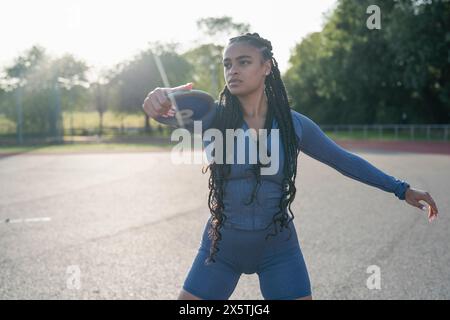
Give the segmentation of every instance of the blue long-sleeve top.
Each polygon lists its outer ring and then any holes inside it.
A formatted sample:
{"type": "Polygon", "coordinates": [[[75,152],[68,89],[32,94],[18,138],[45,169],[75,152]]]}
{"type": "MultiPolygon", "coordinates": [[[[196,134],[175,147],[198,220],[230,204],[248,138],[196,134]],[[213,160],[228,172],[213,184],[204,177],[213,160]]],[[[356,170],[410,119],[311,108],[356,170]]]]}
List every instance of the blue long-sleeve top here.
{"type": "MultiPolygon", "coordinates": [[[[249,162],[248,154],[250,137],[245,134],[245,164],[237,164],[237,153],[235,144],[234,163],[230,167],[231,171],[228,177],[223,197],[224,213],[227,217],[226,224],[235,228],[249,230],[256,230],[265,229],[272,221],[273,215],[280,210],[279,206],[282,193],[282,185],[284,161],[284,150],[283,143],[279,139],[279,161],[278,172],[273,175],[260,175],[260,184],[256,196],[250,204],[246,204],[249,200],[256,182],[256,175],[251,171],[252,166],[249,162]]],[[[318,125],[305,115],[291,109],[291,113],[295,132],[299,139],[298,147],[300,151],[321,162],[335,169],[346,176],[366,184],[394,194],[401,200],[405,200],[405,193],[409,184],[385,173],[362,158],[344,149],[338,145],[323,132],[318,125]]],[[[201,122],[203,132],[210,127],[215,114],[220,106],[216,100],[214,112],[201,122]]],[[[267,139],[267,148],[272,155],[270,133],[267,139]]],[[[272,123],[272,129],[278,128],[278,124],[274,116],[272,123]]],[[[249,129],[248,124],[243,121],[242,129],[249,129]]],[[[204,141],[204,147],[212,141],[204,141]]]]}

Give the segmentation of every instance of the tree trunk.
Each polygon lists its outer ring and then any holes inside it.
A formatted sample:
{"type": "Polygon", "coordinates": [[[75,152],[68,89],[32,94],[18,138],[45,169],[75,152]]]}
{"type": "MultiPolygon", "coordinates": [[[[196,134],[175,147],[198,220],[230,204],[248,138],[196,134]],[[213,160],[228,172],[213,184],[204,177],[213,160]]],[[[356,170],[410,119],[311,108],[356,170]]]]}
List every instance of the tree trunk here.
{"type": "Polygon", "coordinates": [[[103,131],[103,112],[99,112],[99,136],[102,137],[103,131]]]}
{"type": "Polygon", "coordinates": [[[151,133],[152,131],[151,125],[150,124],[150,118],[146,113],[145,115],[145,133],[151,133]]]}

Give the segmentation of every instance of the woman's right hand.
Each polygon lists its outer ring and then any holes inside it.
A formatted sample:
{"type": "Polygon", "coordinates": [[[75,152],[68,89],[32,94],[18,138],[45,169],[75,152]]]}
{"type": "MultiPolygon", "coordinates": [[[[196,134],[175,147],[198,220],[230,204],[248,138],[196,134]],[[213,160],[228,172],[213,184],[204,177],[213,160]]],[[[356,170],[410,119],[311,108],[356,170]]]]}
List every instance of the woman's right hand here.
{"type": "Polygon", "coordinates": [[[172,88],[157,88],[150,92],[145,99],[142,106],[144,111],[149,117],[154,118],[161,116],[166,117],[175,115],[175,111],[172,107],[172,104],[167,94],[177,91],[186,91],[191,90],[193,85],[191,82],[187,84],[172,88]]]}

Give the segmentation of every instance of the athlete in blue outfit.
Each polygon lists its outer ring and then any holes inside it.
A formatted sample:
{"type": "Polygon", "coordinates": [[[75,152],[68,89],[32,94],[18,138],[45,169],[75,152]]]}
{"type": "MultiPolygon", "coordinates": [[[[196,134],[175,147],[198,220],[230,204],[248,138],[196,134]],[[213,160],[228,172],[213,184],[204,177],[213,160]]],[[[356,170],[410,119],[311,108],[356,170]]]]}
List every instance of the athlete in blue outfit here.
{"type": "MultiPolygon", "coordinates": [[[[210,171],[208,205],[212,214],[205,226],[199,250],[185,281],[178,299],[228,299],[233,292],[242,273],[249,274],[258,273],[262,295],[266,299],[312,299],[310,280],[293,222],[293,216],[290,206],[295,197],[295,182],[298,153],[302,152],[334,168],[346,176],[394,194],[397,198],[422,209],[421,199],[429,204],[429,220],[437,218],[438,210],[430,194],[410,187],[408,183],[386,174],[358,156],[347,151],[328,138],[312,120],[289,107],[286,91],[280,77],[277,62],[273,57],[271,43],[257,34],[246,34],[232,39],[224,52],[224,72],[227,83],[216,106],[213,116],[203,122],[203,130],[214,128],[223,132],[227,129],[266,129],[270,132],[267,141],[267,154],[279,153],[278,172],[270,175],[261,174],[263,165],[259,160],[255,165],[249,162],[248,152],[251,136],[246,135],[244,140],[246,155],[244,165],[236,162],[236,144],[233,164],[212,162],[208,167],[210,171]],[[277,149],[272,147],[270,136],[273,129],[278,129],[280,142],[277,149]]],[[[191,90],[191,84],[174,88],[158,88],[150,93],[144,103],[144,110],[152,117],[174,114],[165,93],[177,90],[191,90]]]]}

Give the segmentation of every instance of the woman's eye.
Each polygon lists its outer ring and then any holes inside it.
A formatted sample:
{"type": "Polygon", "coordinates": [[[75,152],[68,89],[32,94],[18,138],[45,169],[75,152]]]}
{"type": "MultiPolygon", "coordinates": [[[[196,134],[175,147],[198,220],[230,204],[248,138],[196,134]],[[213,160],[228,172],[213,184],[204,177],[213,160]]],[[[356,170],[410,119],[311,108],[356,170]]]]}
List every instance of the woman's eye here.
{"type": "MultiPolygon", "coordinates": [[[[249,61],[241,61],[240,63],[242,64],[249,63],[251,62],[249,61]]],[[[228,68],[227,69],[231,66],[228,64],[224,64],[224,68],[228,68]]]]}

